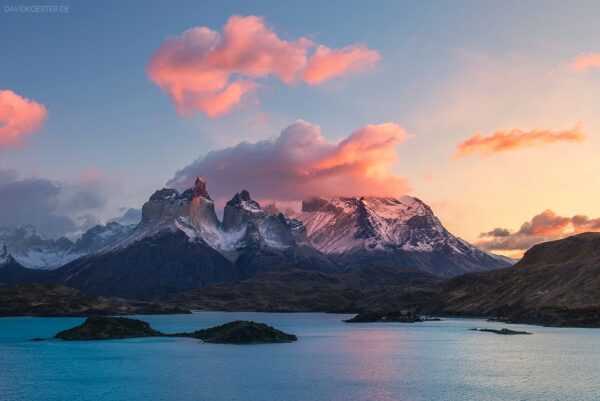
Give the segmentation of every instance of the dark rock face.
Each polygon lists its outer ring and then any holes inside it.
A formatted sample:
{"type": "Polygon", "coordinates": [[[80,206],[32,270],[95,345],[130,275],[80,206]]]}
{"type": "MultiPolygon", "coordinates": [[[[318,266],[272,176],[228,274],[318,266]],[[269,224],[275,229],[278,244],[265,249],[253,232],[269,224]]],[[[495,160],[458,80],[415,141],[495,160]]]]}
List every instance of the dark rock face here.
{"type": "Polygon", "coordinates": [[[0,317],[11,316],[35,316],[39,317],[58,316],[124,315],[129,314],[156,314],[189,313],[188,311],[175,307],[149,302],[133,302],[121,299],[87,296],[72,288],[57,284],[40,284],[30,283],[0,287],[0,317]]]}
{"type": "Polygon", "coordinates": [[[159,336],[161,333],[151,328],[149,324],[140,320],[118,317],[90,317],[82,324],[73,328],[59,332],[55,337],[65,340],[97,340],[120,339],[159,336]]]}
{"type": "Polygon", "coordinates": [[[239,271],[233,264],[218,252],[201,241],[192,241],[182,232],[170,232],[166,231],[153,237],[143,239],[125,248],[111,252],[88,256],[70,263],[53,272],[53,279],[92,295],[114,296],[135,299],[149,299],[157,296],[189,290],[218,282],[233,281],[241,279],[239,271]]]}
{"type": "Polygon", "coordinates": [[[531,248],[515,266],[490,272],[468,274],[451,279],[444,285],[442,294],[424,309],[438,314],[472,316],[484,316],[507,322],[561,326],[600,327],[600,233],[584,233],[556,241],[540,244],[531,248]]]}
{"type": "Polygon", "coordinates": [[[169,188],[164,188],[154,192],[154,194],[150,196],[149,201],[154,201],[171,200],[177,197],[180,194],[175,189],[169,188]]]}
{"type": "Polygon", "coordinates": [[[243,189],[240,193],[236,193],[233,198],[226,203],[224,210],[222,226],[224,230],[230,230],[236,228],[242,227],[250,222],[256,222],[266,217],[268,214],[261,209],[259,203],[251,199],[249,192],[243,189]]]}
{"type": "Polygon", "coordinates": [[[358,323],[381,322],[413,323],[423,321],[420,317],[414,313],[409,311],[405,312],[400,311],[384,312],[377,312],[370,311],[366,312],[363,312],[350,319],[344,321],[350,323],[358,323]]]}
{"type": "Polygon", "coordinates": [[[193,192],[193,196],[195,197],[199,196],[203,197],[207,199],[211,199],[206,188],[206,181],[205,179],[201,177],[197,177],[195,183],[193,192]]]}
{"type": "Polygon", "coordinates": [[[146,322],[135,319],[116,317],[90,317],[82,324],[67,330],[59,332],[55,337],[65,340],[74,341],[101,340],[152,337],[187,337],[196,338],[208,343],[231,344],[251,344],[292,342],[298,340],[295,335],[283,332],[265,324],[248,321],[235,321],[211,328],[199,330],[189,333],[164,334],[154,329],[146,322]]]}
{"type": "Polygon", "coordinates": [[[250,321],[235,321],[223,325],[190,333],[186,336],[197,338],[209,343],[232,344],[248,344],[271,343],[280,343],[297,341],[297,337],[293,334],[289,334],[262,323],[258,323],[250,321]]]}

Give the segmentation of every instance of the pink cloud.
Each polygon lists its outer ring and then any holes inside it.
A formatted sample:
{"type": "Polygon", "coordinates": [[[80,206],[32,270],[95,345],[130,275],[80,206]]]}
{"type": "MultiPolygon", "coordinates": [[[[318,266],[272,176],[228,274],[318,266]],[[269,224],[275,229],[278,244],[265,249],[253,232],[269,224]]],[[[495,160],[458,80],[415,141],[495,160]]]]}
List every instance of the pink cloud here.
{"type": "Polygon", "coordinates": [[[0,90],[0,148],[5,147],[17,147],[25,145],[24,137],[37,131],[41,128],[48,114],[46,109],[43,105],[31,100],[24,98],[9,90],[0,90]]]}
{"type": "Polygon", "coordinates": [[[211,195],[218,199],[228,198],[242,189],[248,189],[255,198],[280,202],[300,200],[316,195],[327,197],[372,195],[381,196],[400,196],[409,190],[408,182],[393,172],[392,168],[397,162],[396,146],[411,137],[401,126],[391,123],[364,126],[339,142],[328,141],[322,134],[318,126],[300,120],[284,129],[275,139],[254,143],[242,142],[235,146],[211,152],[176,173],[174,177],[168,184],[181,189],[190,186],[196,176],[202,175],[207,178],[211,195]]]}
{"type": "Polygon", "coordinates": [[[171,37],[159,47],[150,60],[147,70],[150,79],[169,95],[182,115],[189,115],[196,111],[200,111],[213,118],[224,116],[243,104],[260,86],[257,79],[275,76],[289,86],[303,80],[311,84],[319,84],[333,78],[359,72],[374,67],[379,59],[379,53],[360,45],[353,45],[340,49],[331,49],[319,45],[312,56],[308,53],[317,45],[305,37],[292,41],[283,40],[265,23],[263,18],[255,16],[242,17],[233,15],[227,22],[222,34],[206,27],[192,28],[175,37],[171,37]]]}
{"type": "Polygon", "coordinates": [[[575,234],[591,231],[600,231],[600,218],[590,218],[585,215],[577,215],[570,217],[557,215],[554,211],[548,209],[535,216],[529,221],[523,223],[518,231],[514,232],[503,228],[496,228],[488,232],[480,234],[482,239],[476,244],[486,249],[497,251],[514,251],[514,254],[519,256],[526,250],[532,246],[539,243],[563,238],[575,234]]]}
{"type": "Polygon", "coordinates": [[[547,130],[539,130],[523,131],[519,129],[514,129],[507,131],[498,131],[492,135],[486,137],[481,131],[474,134],[466,140],[458,145],[453,159],[459,159],[473,154],[477,154],[481,157],[486,157],[497,153],[529,147],[558,142],[579,142],[586,139],[580,124],[577,124],[573,129],[560,131],[547,130]]]}
{"type": "Polygon", "coordinates": [[[600,53],[581,53],[573,59],[569,65],[570,68],[577,71],[582,71],[587,70],[593,68],[600,68],[600,53]]]}
{"type": "Polygon", "coordinates": [[[353,45],[338,49],[331,49],[325,46],[319,45],[316,50],[304,72],[304,80],[311,85],[318,85],[334,77],[343,76],[374,68],[380,58],[380,54],[361,45],[353,45]]]}

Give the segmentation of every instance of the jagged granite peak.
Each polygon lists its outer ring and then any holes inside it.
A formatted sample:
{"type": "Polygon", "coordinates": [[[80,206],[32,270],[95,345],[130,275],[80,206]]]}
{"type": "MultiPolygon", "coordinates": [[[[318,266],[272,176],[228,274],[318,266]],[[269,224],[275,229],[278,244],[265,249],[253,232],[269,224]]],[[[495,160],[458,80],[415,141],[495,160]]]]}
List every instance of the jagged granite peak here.
{"type": "Polygon", "coordinates": [[[259,245],[263,243],[263,237],[262,237],[257,223],[253,221],[249,221],[246,226],[244,234],[242,238],[242,242],[248,245],[259,245]]]}
{"type": "Polygon", "coordinates": [[[289,225],[286,218],[281,213],[278,215],[269,215],[262,221],[261,225],[263,228],[263,235],[266,241],[276,246],[292,246],[295,242],[294,234],[289,225]]]}
{"type": "Polygon", "coordinates": [[[224,209],[222,226],[224,230],[228,231],[240,229],[240,227],[245,227],[246,224],[251,221],[259,221],[265,218],[267,214],[260,206],[259,203],[252,199],[248,191],[243,189],[241,192],[235,194],[232,199],[227,202],[224,209]]]}
{"type": "Polygon", "coordinates": [[[201,196],[207,199],[212,200],[209,195],[206,188],[206,180],[202,177],[197,177],[195,181],[193,192],[193,197],[201,196]]]}
{"type": "Polygon", "coordinates": [[[163,188],[161,189],[156,191],[150,196],[149,201],[155,201],[172,200],[179,196],[179,192],[175,189],[171,188],[163,188]]]}
{"type": "Polygon", "coordinates": [[[306,228],[309,243],[322,252],[332,257],[342,265],[350,268],[371,265],[396,266],[418,269],[444,276],[450,276],[472,271],[480,271],[509,266],[509,261],[499,256],[490,254],[475,247],[447,231],[428,205],[416,197],[405,196],[397,199],[390,197],[340,197],[328,201],[312,199],[303,204],[303,211],[294,217],[303,223],[306,228]]]}

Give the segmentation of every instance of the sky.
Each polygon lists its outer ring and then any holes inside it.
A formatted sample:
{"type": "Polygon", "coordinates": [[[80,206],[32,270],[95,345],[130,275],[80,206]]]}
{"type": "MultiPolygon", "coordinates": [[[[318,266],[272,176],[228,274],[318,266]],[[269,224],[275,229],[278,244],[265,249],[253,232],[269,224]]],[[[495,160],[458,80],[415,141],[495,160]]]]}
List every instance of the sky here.
{"type": "Polygon", "coordinates": [[[32,4],[5,0],[0,11],[0,224],[34,224],[47,236],[70,235],[140,207],[153,191],[166,185],[184,188],[197,173],[208,177],[208,191],[222,201],[245,187],[257,199],[296,207],[301,197],[346,195],[416,196],[429,204],[450,232],[495,252],[516,256],[535,243],[586,230],[600,230],[600,157],[600,34],[598,1],[527,1],[332,1],[328,2],[222,1],[35,2],[62,6],[64,12],[32,11],[18,7],[32,4]]]}

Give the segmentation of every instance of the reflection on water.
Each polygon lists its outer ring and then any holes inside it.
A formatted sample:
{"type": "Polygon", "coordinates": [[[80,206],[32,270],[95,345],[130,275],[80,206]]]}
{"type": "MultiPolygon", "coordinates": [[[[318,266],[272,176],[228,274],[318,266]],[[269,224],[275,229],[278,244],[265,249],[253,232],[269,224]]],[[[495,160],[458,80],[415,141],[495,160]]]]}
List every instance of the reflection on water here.
{"type": "Polygon", "coordinates": [[[63,318],[18,318],[0,319],[0,397],[1,401],[116,400],[172,401],[187,400],[375,400],[600,400],[600,329],[560,329],[516,325],[515,330],[534,332],[533,336],[506,336],[469,331],[473,327],[504,327],[500,324],[479,320],[459,319],[413,324],[388,323],[344,324],[344,315],[233,313],[204,312],[191,315],[139,317],[165,332],[188,331],[237,319],[261,321],[300,336],[297,343],[244,346],[202,344],[194,339],[144,339],[69,343],[60,341],[28,342],[32,337],[50,337],[59,331],[79,323],[83,319],[63,318]]]}

